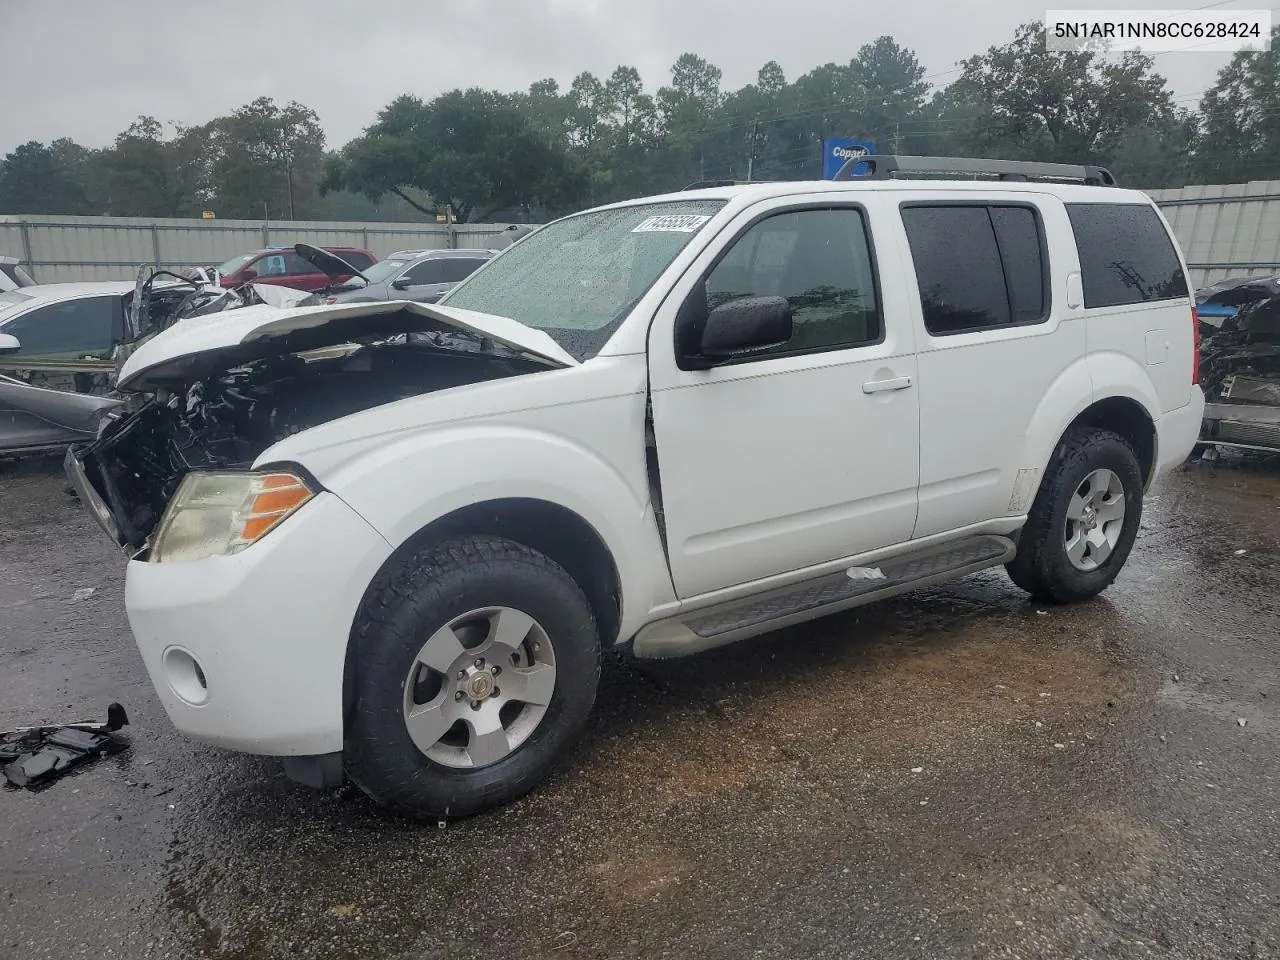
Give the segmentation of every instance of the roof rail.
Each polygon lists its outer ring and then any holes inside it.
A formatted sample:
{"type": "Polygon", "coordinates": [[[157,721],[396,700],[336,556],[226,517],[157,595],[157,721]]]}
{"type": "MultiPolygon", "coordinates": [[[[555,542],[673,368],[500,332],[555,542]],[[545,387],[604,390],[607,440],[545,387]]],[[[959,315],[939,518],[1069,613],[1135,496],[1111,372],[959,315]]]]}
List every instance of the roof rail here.
{"type": "Polygon", "coordinates": [[[878,155],[849,158],[832,179],[839,181],[912,178],[953,179],[994,179],[1002,181],[1074,182],[1094,186],[1117,186],[1115,178],[1107,169],[1101,166],[969,158],[878,155]],[[853,170],[860,165],[865,165],[865,173],[853,174],[853,170]]]}
{"type": "Polygon", "coordinates": [[[722,179],[720,180],[707,180],[694,182],[682,188],[681,192],[701,189],[744,185],[761,182],[762,181],[722,179]]]}

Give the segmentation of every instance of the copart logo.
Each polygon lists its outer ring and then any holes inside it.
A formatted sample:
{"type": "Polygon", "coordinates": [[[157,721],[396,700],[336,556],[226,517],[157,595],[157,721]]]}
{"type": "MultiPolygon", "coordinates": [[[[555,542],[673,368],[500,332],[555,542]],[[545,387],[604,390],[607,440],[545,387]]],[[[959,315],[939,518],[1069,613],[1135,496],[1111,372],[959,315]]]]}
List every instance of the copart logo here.
{"type": "Polygon", "coordinates": [[[864,147],[851,147],[835,146],[832,151],[833,156],[842,160],[865,157],[869,155],[868,150],[864,147]]]}

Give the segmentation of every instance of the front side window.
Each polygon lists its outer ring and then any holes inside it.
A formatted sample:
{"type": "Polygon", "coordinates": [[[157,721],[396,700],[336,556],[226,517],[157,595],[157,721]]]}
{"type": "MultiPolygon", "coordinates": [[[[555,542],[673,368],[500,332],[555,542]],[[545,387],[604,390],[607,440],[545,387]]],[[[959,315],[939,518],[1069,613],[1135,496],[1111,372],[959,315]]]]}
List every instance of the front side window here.
{"type": "Polygon", "coordinates": [[[792,340],[775,348],[751,353],[753,359],[787,353],[855,346],[879,341],[881,328],[871,253],[863,215],[858,209],[819,209],[780,213],[760,220],[743,233],[705,279],[709,309],[743,297],[780,296],[791,304],[793,327],[792,340]]]}
{"type": "Polygon", "coordinates": [[[21,356],[62,357],[72,358],[109,356],[113,343],[113,328],[122,310],[122,303],[119,297],[94,297],[60,303],[33,310],[4,325],[0,331],[14,336],[21,342],[21,356]]]}
{"type": "Polygon", "coordinates": [[[1008,205],[947,205],[909,205],[901,211],[912,255],[926,329],[931,335],[938,336],[1044,321],[1048,314],[1048,279],[1045,267],[1043,233],[1037,213],[1029,207],[1008,205]]]}
{"type": "Polygon", "coordinates": [[[1182,298],[1189,296],[1187,282],[1175,249],[1155,209],[1142,204],[1086,203],[1068,203],[1066,207],[1075,236],[1080,261],[1085,308],[1094,308],[1182,298]]]}
{"type": "Polygon", "coordinates": [[[703,199],[641,204],[587,212],[558,221],[531,233],[482,270],[473,273],[449,295],[444,305],[507,317],[552,336],[563,349],[580,360],[591,358],[602,348],[637,303],[683,249],[723,206],[724,201],[703,199]]]}
{"type": "Polygon", "coordinates": [[[441,283],[445,282],[445,269],[443,261],[439,258],[426,260],[412,266],[404,275],[411,285],[421,285],[441,283]]]}

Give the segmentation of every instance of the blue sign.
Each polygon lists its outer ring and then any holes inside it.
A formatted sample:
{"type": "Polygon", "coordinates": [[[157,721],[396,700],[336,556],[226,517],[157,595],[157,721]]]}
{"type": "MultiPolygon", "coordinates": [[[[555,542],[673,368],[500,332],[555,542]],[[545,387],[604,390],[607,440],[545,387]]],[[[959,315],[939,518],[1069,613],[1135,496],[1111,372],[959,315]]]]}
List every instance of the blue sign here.
{"type": "MultiPolygon", "coordinates": [[[[833,179],[846,162],[854,158],[875,154],[875,146],[872,142],[840,138],[831,138],[823,141],[823,168],[822,179],[829,180],[833,179]]],[[[856,164],[852,171],[854,176],[867,173],[866,164],[856,164]]]]}

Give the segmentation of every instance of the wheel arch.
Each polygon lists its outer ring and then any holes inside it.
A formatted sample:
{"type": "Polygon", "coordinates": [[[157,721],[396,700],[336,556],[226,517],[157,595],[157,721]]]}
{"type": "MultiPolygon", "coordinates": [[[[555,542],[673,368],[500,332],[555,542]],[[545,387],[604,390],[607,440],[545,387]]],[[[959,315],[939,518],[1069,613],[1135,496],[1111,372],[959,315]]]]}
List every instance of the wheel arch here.
{"type": "Polygon", "coordinates": [[[615,644],[622,621],[623,593],[621,577],[615,557],[596,528],[576,512],[560,504],[536,498],[502,498],[470,504],[435,519],[404,540],[384,562],[366,588],[348,640],[343,679],[343,721],[348,723],[355,703],[355,683],[358,661],[355,632],[369,601],[399,566],[427,547],[453,537],[471,535],[491,535],[510,540],[540,552],[561,566],[580,585],[597,620],[602,646],[615,644]]]}

